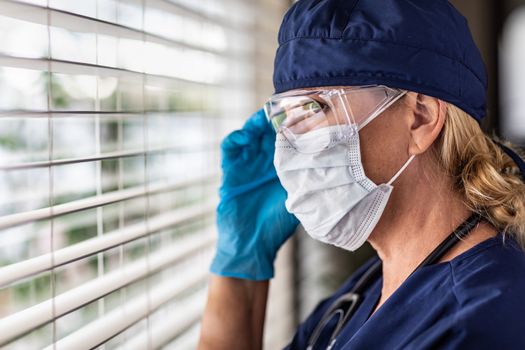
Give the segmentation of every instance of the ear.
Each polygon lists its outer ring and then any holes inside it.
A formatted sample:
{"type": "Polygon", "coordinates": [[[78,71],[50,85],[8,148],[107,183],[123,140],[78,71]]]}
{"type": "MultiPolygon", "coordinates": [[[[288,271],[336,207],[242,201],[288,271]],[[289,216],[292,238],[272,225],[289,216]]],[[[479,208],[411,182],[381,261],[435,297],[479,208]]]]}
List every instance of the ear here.
{"type": "Polygon", "coordinates": [[[447,110],[446,103],[436,98],[417,93],[416,101],[413,114],[410,121],[410,133],[411,137],[409,145],[409,154],[414,155],[419,155],[425,152],[433,143],[439,135],[443,127],[447,110]]]}

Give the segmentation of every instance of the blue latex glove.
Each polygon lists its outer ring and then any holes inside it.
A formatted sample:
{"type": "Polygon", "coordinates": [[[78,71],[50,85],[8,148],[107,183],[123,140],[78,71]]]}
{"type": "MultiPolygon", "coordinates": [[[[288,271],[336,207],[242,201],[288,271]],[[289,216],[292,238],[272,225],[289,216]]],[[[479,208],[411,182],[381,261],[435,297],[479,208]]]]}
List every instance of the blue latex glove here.
{"type": "Polygon", "coordinates": [[[219,192],[220,200],[217,210],[218,241],[216,254],[211,265],[211,272],[219,275],[254,280],[267,280],[274,276],[274,262],[278,249],[294,232],[299,222],[285,207],[286,194],[277,177],[273,162],[276,135],[261,109],[252,115],[241,130],[234,131],[225,138],[221,145],[223,179],[219,192]]]}

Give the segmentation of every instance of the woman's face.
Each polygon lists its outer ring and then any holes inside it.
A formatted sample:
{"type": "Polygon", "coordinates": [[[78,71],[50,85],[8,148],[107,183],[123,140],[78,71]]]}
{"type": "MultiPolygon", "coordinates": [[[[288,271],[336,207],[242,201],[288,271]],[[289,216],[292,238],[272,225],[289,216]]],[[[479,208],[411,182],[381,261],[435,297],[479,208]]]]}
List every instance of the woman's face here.
{"type": "MultiPolygon", "coordinates": [[[[365,172],[368,178],[377,184],[388,182],[392,177],[409,158],[408,147],[410,136],[410,125],[409,118],[411,110],[404,100],[414,98],[414,93],[409,93],[389,107],[369,123],[360,129],[359,133],[362,161],[365,172]]],[[[345,96],[347,111],[337,99],[334,99],[333,110],[323,111],[323,119],[315,119],[315,112],[318,108],[313,109],[314,116],[306,119],[298,115],[295,121],[293,116],[287,120],[287,128],[295,133],[300,134],[330,125],[341,124],[341,120],[346,118],[346,112],[350,109],[355,118],[364,117],[374,109],[377,99],[378,90],[369,89],[345,96]]],[[[310,88],[300,90],[317,91],[324,89],[341,89],[345,86],[338,87],[310,88]]],[[[315,94],[307,97],[316,100],[315,94]]],[[[363,121],[353,120],[358,124],[363,121]]]]}

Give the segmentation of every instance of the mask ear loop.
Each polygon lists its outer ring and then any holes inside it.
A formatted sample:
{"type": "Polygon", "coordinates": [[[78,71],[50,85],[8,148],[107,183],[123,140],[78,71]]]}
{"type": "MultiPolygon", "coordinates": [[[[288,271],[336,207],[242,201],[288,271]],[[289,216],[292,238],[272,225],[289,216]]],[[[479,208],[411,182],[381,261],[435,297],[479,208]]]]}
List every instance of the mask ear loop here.
{"type": "MultiPolygon", "coordinates": [[[[412,155],[398,171],[391,179],[391,180],[387,182],[387,185],[392,185],[392,184],[402,173],[410,164],[416,156],[417,155],[412,155]]],[[[338,91],[338,96],[342,104],[344,110],[346,114],[347,118],[349,118],[349,114],[345,104],[342,98],[342,96],[341,91],[338,91]]],[[[408,92],[405,91],[401,94],[383,109],[383,110],[389,107],[389,106],[400,98],[408,92]]]]}
{"type": "Polygon", "coordinates": [[[417,155],[412,155],[405,163],[396,174],[392,177],[390,181],[388,181],[387,185],[392,185],[392,184],[402,173],[409,165],[416,156],[417,155]]]}

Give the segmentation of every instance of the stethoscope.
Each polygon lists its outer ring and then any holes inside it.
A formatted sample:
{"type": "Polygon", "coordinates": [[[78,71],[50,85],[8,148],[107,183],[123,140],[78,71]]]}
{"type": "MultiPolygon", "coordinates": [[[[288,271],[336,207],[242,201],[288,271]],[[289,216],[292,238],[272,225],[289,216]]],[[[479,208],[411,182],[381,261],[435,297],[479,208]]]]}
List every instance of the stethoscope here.
{"type": "MultiPolygon", "coordinates": [[[[343,327],[350,319],[356,311],[362,300],[361,296],[368,286],[381,272],[382,263],[379,259],[375,264],[370,267],[356,283],[350,292],[344,294],[337,299],[324,314],[309,338],[307,350],[313,350],[321,334],[325,329],[329,321],[336,317],[338,321],[330,337],[326,350],[330,350],[335,344],[337,338],[343,327]]],[[[409,277],[416,272],[419,268],[433,264],[439,261],[457,242],[466,237],[482,218],[479,214],[473,214],[457,228],[437,247],[422,261],[409,277]]]]}

